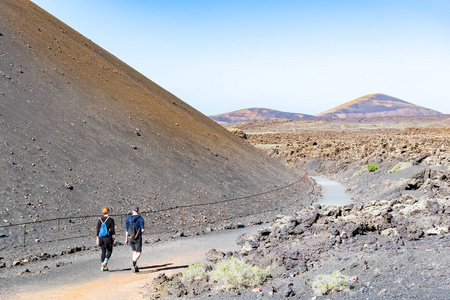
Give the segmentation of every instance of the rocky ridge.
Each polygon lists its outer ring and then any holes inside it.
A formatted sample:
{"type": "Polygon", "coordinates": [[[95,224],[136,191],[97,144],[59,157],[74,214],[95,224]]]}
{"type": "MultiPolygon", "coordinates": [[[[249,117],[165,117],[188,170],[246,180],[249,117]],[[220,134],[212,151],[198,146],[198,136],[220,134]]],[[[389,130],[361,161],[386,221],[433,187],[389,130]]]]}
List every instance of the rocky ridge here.
{"type": "Polygon", "coordinates": [[[354,278],[350,293],[339,296],[349,299],[376,299],[380,297],[421,298],[445,299],[450,283],[447,271],[450,263],[433,260],[434,255],[450,256],[450,238],[448,234],[450,226],[450,207],[447,199],[430,200],[426,199],[418,199],[412,196],[404,196],[399,199],[391,200],[372,201],[365,204],[340,207],[319,205],[301,210],[291,216],[277,216],[273,225],[259,231],[241,236],[236,243],[242,247],[240,251],[235,253],[222,253],[214,249],[207,254],[207,260],[204,265],[206,269],[212,268],[217,260],[232,255],[243,258],[251,264],[263,268],[270,267],[271,278],[260,287],[252,291],[218,291],[213,282],[206,277],[199,282],[193,281],[186,284],[180,274],[170,278],[159,277],[153,286],[172,282],[167,292],[171,295],[201,296],[206,294],[215,297],[218,292],[223,297],[231,297],[242,294],[244,299],[256,299],[260,297],[313,297],[314,293],[310,284],[319,273],[329,273],[338,270],[354,278]],[[421,253],[429,253],[422,257],[421,253]]]}
{"type": "Polygon", "coordinates": [[[225,126],[232,124],[245,122],[275,119],[307,119],[314,118],[314,116],[305,114],[284,112],[265,108],[249,108],[221,114],[219,114],[210,116],[210,118],[214,120],[218,123],[225,126]]]}

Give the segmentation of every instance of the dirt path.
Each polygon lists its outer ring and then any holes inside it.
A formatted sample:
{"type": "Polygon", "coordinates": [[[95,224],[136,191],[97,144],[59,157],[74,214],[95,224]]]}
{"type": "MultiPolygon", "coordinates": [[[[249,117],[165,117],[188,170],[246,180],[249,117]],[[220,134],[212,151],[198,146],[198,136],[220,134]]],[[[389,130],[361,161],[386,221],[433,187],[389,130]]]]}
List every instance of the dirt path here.
{"type": "Polygon", "coordinates": [[[178,239],[162,243],[144,245],[143,253],[139,263],[140,273],[132,273],[130,268],[131,258],[131,250],[126,246],[120,246],[115,248],[109,264],[111,272],[100,272],[100,251],[78,255],[72,255],[71,264],[39,274],[25,277],[10,278],[3,283],[1,289],[2,299],[98,299],[103,298],[107,295],[107,299],[142,298],[145,285],[149,283],[161,272],[168,274],[178,272],[190,264],[197,262],[202,262],[205,258],[205,253],[213,247],[222,251],[233,251],[238,249],[235,241],[238,236],[243,233],[256,230],[260,227],[250,227],[236,230],[213,233],[206,235],[178,239]]]}
{"type": "Polygon", "coordinates": [[[345,192],[345,187],[336,181],[321,177],[310,176],[315,180],[317,184],[321,185],[322,189],[322,197],[318,204],[325,205],[332,205],[341,206],[351,204],[353,203],[350,196],[345,192]]]}

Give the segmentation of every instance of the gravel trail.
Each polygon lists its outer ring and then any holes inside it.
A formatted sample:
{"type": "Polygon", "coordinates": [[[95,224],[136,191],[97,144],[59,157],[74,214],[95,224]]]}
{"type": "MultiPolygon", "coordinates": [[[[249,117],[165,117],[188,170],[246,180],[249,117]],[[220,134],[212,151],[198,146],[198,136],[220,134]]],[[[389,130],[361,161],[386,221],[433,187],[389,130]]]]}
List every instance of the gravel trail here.
{"type": "MultiPolygon", "coordinates": [[[[150,283],[161,271],[167,274],[178,272],[190,264],[197,262],[202,262],[205,258],[205,253],[211,249],[216,248],[222,251],[237,251],[236,238],[241,234],[259,229],[259,226],[212,233],[205,235],[182,238],[153,244],[144,244],[142,256],[139,261],[140,273],[131,273],[131,251],[128,246],[119,246],[115,247],[109,264],[110,272],[100,272],[100,251],[86,251],[68,256],[63,259],[70,263],[56,269],[55,265],[58,261],[52,260],[27,264],[26,268],[30,270],[29,275],[18,276],[14,275],[2,279],[2,284],[0,290],[3,299],[98,299],[106,297],[110,299],[141,298],[146,284],[150,283]]],[[[17,267],[17,272],[22,271],[17,267]]]]}
{"type": "Polygon", "coordinates": [[[349,195],[345,191],[345,187],[336,181],[321,177],[310,176],[315,180],[317,184],[321,185],[322,189],[322,198],[316,203],[323,205],[331,205],[342,206],[347,205],[353,203],[349,195]]]}

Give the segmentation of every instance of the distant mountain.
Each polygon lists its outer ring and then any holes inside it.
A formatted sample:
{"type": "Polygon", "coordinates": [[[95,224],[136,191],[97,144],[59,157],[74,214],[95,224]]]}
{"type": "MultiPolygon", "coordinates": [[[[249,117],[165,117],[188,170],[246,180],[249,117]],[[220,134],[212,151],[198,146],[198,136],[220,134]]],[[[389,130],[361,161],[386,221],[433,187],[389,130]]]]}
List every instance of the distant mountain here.
{"type": "Polygon", "coordinates": [[[366,95],[316,115],[316,117],[337,118],[363,118],[393,116],[412,116],[435,115],[441,115],[442,113],[434,110],[412,104],[403,100],[380,93],[366,95]]]}
{"type": "Polygon", "coordinates": [[[227,113],[219,114],[210,116],[210,118],[214,120],[218,123],[224,125],[238,123],[253,121],[267,120],[274,119],[305,119],[314,118],[314,116],[305,114],[284,112],[280,111],[263,108],[247,108],[249,109],[244,109],[227,113]]]}

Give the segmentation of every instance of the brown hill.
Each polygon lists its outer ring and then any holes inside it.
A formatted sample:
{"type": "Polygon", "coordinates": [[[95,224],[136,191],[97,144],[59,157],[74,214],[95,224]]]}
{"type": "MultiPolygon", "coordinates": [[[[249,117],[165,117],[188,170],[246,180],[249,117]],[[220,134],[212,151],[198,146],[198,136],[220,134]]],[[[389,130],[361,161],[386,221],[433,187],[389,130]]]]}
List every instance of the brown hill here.
{"type": "Polygon", "coordinates": [[[403,100],[380,93],[369,94],[324,112],[317,114],[316,117],[335,118],[367,118],[374,117],[397,116],[412,116],[435,115],[440,115],[441,113],[437,111],[412,104],[403,100]]]}
{"type": "Polygon", "coordinates": [[[247,122],[252,121],[256,121],[276,119],[303,119],[314,118],[314,116],[304,114],[284,112],[280,111],[263,108],[247,108],[249,109],[244,109],[227,113],[214,115],[210,116],[210,118],[223,125],[227,125],[231,124],[247,122]]]}
{"type": "Polygon", "coordinates": [[[269,158],[145,77],[112,55],[29,1],[23,0],[0,0],[0,219],[8,223],[52,218],[57,216],[99,213],[102,206],[110,206],[115,213],[127,211],[133,202],[148,211],[181,204],[200,203],[258,192],[285,185],[298,179],[279,162],[269,158]]]}

